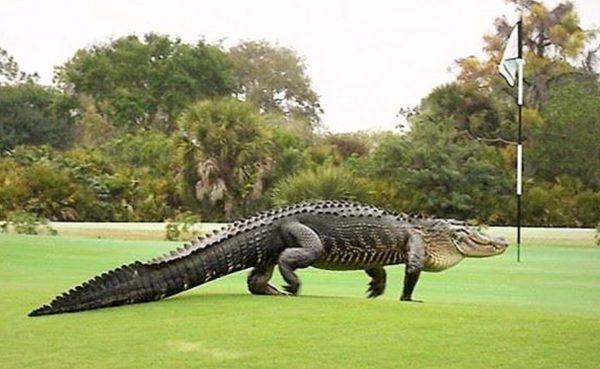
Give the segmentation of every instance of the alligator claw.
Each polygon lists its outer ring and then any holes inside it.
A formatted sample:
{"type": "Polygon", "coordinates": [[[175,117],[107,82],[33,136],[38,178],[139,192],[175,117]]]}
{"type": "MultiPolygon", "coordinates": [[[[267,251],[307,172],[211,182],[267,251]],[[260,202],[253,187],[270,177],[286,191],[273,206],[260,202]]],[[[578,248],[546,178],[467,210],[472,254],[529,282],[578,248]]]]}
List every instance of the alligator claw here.
{"type": "Polygon", "coordinates": [[[384,284],[383,286],[379,283],[377,283],[373,281],[372,281],[370,282],[369,283],[369,287],[366,292],[368,294],[367,297],[370,298],[375,298],[383,294],[385,286],[384,284]]]}
{"type": "Polygon", "coordinates": [[[284,285],[283,288],[289,295],[297,295],[299,289],[299,285],[295,284],[293,285],[291,285],[287,284],[289,285],[284,285]]]}
{"type": "Polygon", "coordinates": [[[407,298],[401,297],[400,300],[401,301],[408,302],[421,303],[425,302],[422,300],[415,300],[411,298],[407,298]]]}
{"type": "Polygon", "coordinates": [[[277,289],[277,288],[270,284],[268,284],[266,290],[267,290],[267,294],[272,295],[284,295],[286,294],[282,292],[277,289]]]}

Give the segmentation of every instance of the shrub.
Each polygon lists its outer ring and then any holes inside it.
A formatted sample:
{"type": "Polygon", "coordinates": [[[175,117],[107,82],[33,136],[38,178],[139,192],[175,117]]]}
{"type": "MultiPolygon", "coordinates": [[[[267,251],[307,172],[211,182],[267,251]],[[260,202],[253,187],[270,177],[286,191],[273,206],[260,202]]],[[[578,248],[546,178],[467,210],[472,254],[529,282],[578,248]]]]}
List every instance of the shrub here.
{"type": "Polygon", "coordinates": [[[44,231],[52,235],[56,235],[57,231],[50,226],[49,222],[46,218],[40,217],[34,214],[23,211],[15,211],[9,213],[6,222],[1,223],[2,232],[7,232],[9,224],[17,234],[26,234],[35,235],[40,233],[40,231],[44,231]]]}
{"type": "Polygon", "coordinates": [[[300,202],[306,200],[315,200],[319,199],[328,200],[353,200],[367,202],[371,199],[370,189],[368,183],[364,180],[358,177],[351,171],[342,167],[337,167],[330,165],[326,165],[313,169],[303,170],[292,176],[286,178],[277,183],[272,192],[272,197],[274,204],[280,206],[286,204],[300,202]]]}
{"type": "Polygon", "coordinates": [[[168,175],[173,153],[172,139],[167,135],[161,132],[148,130],[144,130],[118,137],[104,144],[100,149],[103,155],[113,163],[136,168],[147,168],[153,176],[168,175]]]}
{"type": "Polygon", "coordinates": [[[5,216],[10,211],[21,210],[37,214],[50,219],[59,220],[126,221],[132,219],[130,205],[134,190],[134,184],[127,176],[116,173],[109,163],[93,153],[78,149],[60,153],[45,147],[35,147],[21,146],[10,152],[12,157],[0,159],[0,216],[5,216]]]}
{"type": "Polygon", "coordinates": [[[524,193],[524,201],[523,214],[526,225],[549,226],[592,227],[597,223],[600,212],[600,193],[585,188],[579,179],[566,176],[558,177],[554,182],[539,182],[531,183],[524,193]]]}
{"type": "Polygon", "coordinates": [[[196,214],[189,212],[179,213],[174,219],[168,221],[166,225],[166,230],[165,239],[171,241],[177,241],[182,239],[189,239],[195,237],[199,235],[197,231],[192,229],[195,224],[200,222],[200,217],[196,214]]]}
{"type": "Polygon", "coordinates": [[[331,134],[327,137],[327,141],[334,146],[343,159],[347,159],[352,156],[362,157],[367,155],[370,149],[369,145],[370,137],[365,133],[357,132],[359,133],[351,133],[331,134]]]}

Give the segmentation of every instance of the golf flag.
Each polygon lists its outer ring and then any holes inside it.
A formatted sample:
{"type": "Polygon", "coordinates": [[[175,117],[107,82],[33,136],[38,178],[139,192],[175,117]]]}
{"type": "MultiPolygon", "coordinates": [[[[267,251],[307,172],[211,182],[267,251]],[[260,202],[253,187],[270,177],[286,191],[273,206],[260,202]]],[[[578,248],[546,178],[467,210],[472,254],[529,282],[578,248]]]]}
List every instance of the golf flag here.
{"type": "Polygon", "coordinates": [[[519,70],[519,65],[521,57],[520,46],[520,30],[521,22],[519,21],[513,28],[508,39],[499,67],[499,71],[502,76],[512,88],[515,84],[519,70]]]}
{"type": "Polygon", "coordinates": [[[517,150],[516,177],[517,217],[517,261],[520,261],[521,227],[521,207],[522,185],[522,117],[523,95],[523,73],[524,61],[522,55],[521,29],[522,21],[518,21],[511,31],[500,63],[498,67],[500,74],[512,88],[518,81],[518,93],[517,97],[518,113],[518,127],[517,150]]]}

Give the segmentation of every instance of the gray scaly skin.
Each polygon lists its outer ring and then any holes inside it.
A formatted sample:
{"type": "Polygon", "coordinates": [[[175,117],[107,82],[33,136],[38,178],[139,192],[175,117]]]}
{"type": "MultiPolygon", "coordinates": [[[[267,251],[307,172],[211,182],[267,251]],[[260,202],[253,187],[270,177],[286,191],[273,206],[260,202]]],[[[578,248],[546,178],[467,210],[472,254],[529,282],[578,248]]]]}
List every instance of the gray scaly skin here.
{"type": "Polygon", "coordinates": [[[368,290],[369,297],[377,297],[384,292],[386,280],[385,265],[406,264],[402,301],[412,301],[412,293],[422,271],[438,272],[455,265],[466,257],[483,257],[502,254],[508,246],[504,239],[492,238],[467,227],[465,223],[453,220],[417,218],[403,214],[398,215],[370,206],[350,202],[320,201],[300,204],[265,212],[236,222],[206,238],[197,240],[171,253],[144,263],[137,261],[100,275],[58,296],[51,302],[31,312],[29,316],[34,316],[86,310],[104,307],[159,300],[240,270],[252,268],[248,276],[248,290],[254,294],[273,295],[282,294],[269,282],[276,264],[287,285],[283,287],[288,294],[298,294],[300,283],[295,271],[300,268],[312,267],[335,270],[364,270],[371,278],[368,290]]]}

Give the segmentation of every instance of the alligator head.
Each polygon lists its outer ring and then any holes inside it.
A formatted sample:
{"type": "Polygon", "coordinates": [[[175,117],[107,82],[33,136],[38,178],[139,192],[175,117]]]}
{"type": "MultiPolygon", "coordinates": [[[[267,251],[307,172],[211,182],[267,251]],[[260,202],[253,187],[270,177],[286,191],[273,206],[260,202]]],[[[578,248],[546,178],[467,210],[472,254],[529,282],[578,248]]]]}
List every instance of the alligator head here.
{"type": "Polygon", "coordinates": [[[426,246],[426,253],[425,270],[430,271],[442,271],[457,264],[466,257],[487,257],[502,254],[509,245],[504,238],[498,237],[492,237],[481,232],[467,225],[466,223],[454,220],[436,219],[428,219],[420,222],[420,228],[423,232],[423,236],[426,246]]]}
{"type": "Polygon", "coordinates": [[[457,222],[450,225],[451,237],[452,242],[459,252],[466,257],[487,257],[501,254],[508,248],[508,243],[504,237],[493,237],[468,226],[466,224],[457,222]]]}

